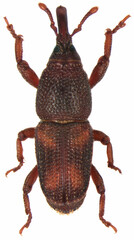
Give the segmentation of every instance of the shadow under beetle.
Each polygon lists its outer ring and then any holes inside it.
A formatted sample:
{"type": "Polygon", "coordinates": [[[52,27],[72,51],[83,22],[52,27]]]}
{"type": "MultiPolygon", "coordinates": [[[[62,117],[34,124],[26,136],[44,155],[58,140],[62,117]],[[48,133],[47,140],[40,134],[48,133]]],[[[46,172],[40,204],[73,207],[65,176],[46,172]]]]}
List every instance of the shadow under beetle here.
{"type": "Polygon", "coordinates": [[[116,233],[117,229],[112,224],[104,219],[105,197],[105,187],[101,176],[91,162],[92,158],[93,142],[98,141],[107,146],[108,167],[117,170],[121,173],[120,169],[114,166],[113,158],[112,147],[109,137],[101,131],[93,130],[88,120],[91,110],[91,90],[103,77],[109,65],[109,58],[111,53],[112,35],[125,26],[125,22],[130,16],[126,16],[113,30],[107,29],[105,35],[104,55],[100,57],[97,64],[93,70],[89,80],[83,68],[80,57],[72,43],[72,36],[81,30],[82,25],[89,16],[97,12],[98,8],[94,7],[85,15],[78,26],[70,36],[68,31],[67,16],[66,8],[61,6],[57,8],[58,33],[51,13],[44,3],[39,3],[39,7],[47,13],[50,19],[51,27],[54,31],[57,38],[56,45],[51,55],[46,68],[42,74],[40,80],[35,73],[23,59],[22,55],[23,51],[22,44],[23,39],[21,35],[17,35],[14,30],[12,25],[8,21],[6,17],[4,18],[7,24],[7,28],[15,39],[15,50],[17,66],[24,79],[37,89],[36,106],[36,110],[38,115],[41,120],[36,128],[28,128],[19,132],[17,140],[17,158],[19,162],[18,166],[6,172],[7,176],[11,171],[15,172],[21,168],[23,164],[23,153],[22,142],[28,138],[35,138],[35,143],[37,160],[37,164],[29,174],[26,179],[24,184],[23,191],[25,210],[28,217],[26,224],[20,230],[20,235],[24,228],[28,228],[31,222],[32,216],[28,194],[29,194],[35,181],[39,175],[42,190],[46,197],[47,201],[51,207],[60,212],[65,214],[73,211],[79,208],[84,200],[89,183],[90,174],[92,178],[97,190],[100,195],[99,216],[100,220],[108,227],[112,227],[116,233]]]}

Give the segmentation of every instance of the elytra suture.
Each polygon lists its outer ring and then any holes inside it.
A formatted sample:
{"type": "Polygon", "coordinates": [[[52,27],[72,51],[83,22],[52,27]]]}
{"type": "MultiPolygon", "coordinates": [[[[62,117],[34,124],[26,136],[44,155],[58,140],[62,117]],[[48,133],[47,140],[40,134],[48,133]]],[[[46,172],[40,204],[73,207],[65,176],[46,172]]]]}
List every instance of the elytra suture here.
{"type": "Polygon", "coordinates": [[[47,13],[51,23],[51,27],[56,35],[56,45],[50,57],[45,70],[44,69],[40,79],[23,58],[22,35],[17,35],[13,29],[13,25],[9,23],[6,17],[4,18],[7,25],[7,28],[15,39],[15,52],[18,69],[26,81],[37,89],[36,106],[36,110],[37,114],[41,120],[36,128],[28,128],[23,130],[18,133],[17,144],[17,158],[19,162],[18,166],[8,171],[6,175],[13,171],[14,173],[23,166],[23,151],[22,142],[29,138],[35,138],[35,146],[36,150],[37,164],[28,175],[24,183],[23,192],[25,211],[28,216],[27,221],[20,230],[20,234],[23,232],[24,228],[28,228],[32,219],[32,215],[30,207],[29,194],[38,176],[40,180],[40,185],[49,205],[57,211],[66,214],[79,208],[83,202],[85,197],[91,175],[93,181],[100,196],[99,213],[99,217],[105,226],[112,227],[116,233],[117,231],[116,227],[114,226],[104,218],[105,198],[105,189],[102,177],[92,163],[92,156],[93,142],[98,141],[107,146],[108,167],[117,170],[121,173],[121,170],[114,165],[112,147],[109,137],[104,133],[100,131],[92,129],[88,120],[91,110],[92,101],[91,100],[91,90],[103,77],[109,65],[109,58],[111,53],[112,35],[125,26],[125,22],[131,15],[127,15],[113,30],[107,29],[105,34],[104,55],[100,57],[89,79],[83,68],[80,57],[72,43],[72,36],[81,30],[82,25],[89,16],[97,12],[98,7],[94,7],[85,15],[76,29],[70,35],[68,31],[67,16],[67,12],[65,7],[60,6],[56,9],[58,25],[58,31],[55,25],[51,12],[44,3],[39,3],[39,7],[47,13]]]}

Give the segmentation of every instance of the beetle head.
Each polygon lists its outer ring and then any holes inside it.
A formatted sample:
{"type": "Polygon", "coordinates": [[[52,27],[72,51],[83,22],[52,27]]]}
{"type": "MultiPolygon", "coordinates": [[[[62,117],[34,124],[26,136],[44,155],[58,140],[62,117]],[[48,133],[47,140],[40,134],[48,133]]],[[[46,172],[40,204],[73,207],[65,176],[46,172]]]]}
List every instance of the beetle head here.
{"type": "Polygon", "coordinates": [[[67,11],[65,7],[60,6],[56,9],[58,26],[58,32],[57,29],[55,26],[52,15],[50,11],[46,6],[45,4],[41,3],[39,3],[39,7],[47,13],[50,19],[51,25],[50,25],[51,27],[54,31],[57,37],[57,43],[50,58],[51,60],[55,60],[54,59],[63,61],[64,60],[75,61],[73,60],[79,61],[80,59],[80,58],[72,43],[72,36],[81,30],[82,25],[88,17],[97,11],[99,9],[96,7],[92,8],[83,18],[77,28],[75,29],[74,30],[72,34],[69,34],[68,30],[67,11]]]}
{"type": "Polygon", "coordinates": [[[68,60],[72,61],[76,60],[80,60],[80,58],[72,43],[72,36],[69,34],[68,29],[67,12],[66,8],[61,6],[56,9],[57,17],[58,26],[57,41],[56,45],[50,58],[51,59],[55,59],[63,61],[64,59],[65,61],[68,60]]]}

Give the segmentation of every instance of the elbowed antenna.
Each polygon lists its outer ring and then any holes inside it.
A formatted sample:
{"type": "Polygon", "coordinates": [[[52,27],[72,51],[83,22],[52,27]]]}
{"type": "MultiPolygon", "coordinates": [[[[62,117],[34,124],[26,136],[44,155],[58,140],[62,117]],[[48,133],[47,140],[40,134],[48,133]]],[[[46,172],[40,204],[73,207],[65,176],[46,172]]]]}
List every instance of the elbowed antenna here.
{"type": "Polygon", "coordinates": [[[76,29],[74,29],[73,33],[70,35],[72,36],[78,32],[81,31],[83,23],[84,23],[89,16],[97,12],[98,11],[98,7],[93,7],[93,8],[89,10],[89,11],[82,19],[80,23],[76,29]]]}
{"type": "MultiPolygon", "coordinates": [[[[59,30],[59,34],[63,35],[64,37],[66,34],[69,35],[68,30],[67,13],[66,8],[61,6],[59,7],[58,7],[56,11],[57,13],[58,26],[59,30]]],[[[76,29],[74,29],[73,33],[69,36],[72,36],[78,32],[81,31],[83,23],[85,22],[87,18],[98,11],[98,7],[93,7],[93,8],[89,10],[89,11],[82,19],[80,23],[76,29]]],[[[39,7],[47,13],[51,23],[51,27],[54,31],[57,37],[57,35],[58,35],[56,26],[51,13],[50,11],[44,3],[38,3],[39,7]]]]}
{"type": "Polygon", "coordinates": [[[56,29],[55,23],[53,19],[52,15],[50,11],[45,4],[41,3],[37,4],[39,5],[39,7],[47,13],[51,23],[50,27],[51,25],[51,27],[54,31],[57,37],[57,27],[56,29]]]}

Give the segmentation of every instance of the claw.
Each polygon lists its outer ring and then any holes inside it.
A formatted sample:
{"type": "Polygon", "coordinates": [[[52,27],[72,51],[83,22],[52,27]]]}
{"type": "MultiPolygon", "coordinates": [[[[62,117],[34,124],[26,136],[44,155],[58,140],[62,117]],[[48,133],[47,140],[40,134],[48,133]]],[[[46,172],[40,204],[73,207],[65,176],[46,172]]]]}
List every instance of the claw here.
{"type": "Polygon", "coordinates": [[[10,170],[8,170],[5,174],[6,178],[8,174],[14,170],[12,169],[10,170]]]}
{"type": "Polygon", "coordinates": [[[22,35],[18,35],[16,34],[12,24],[9,24],[8,20],[5,16],[4,19],[7,25],[7,29],[9,30],[11,34],[15,39],[19,37],[20,37],[21,39],[22,35]]]}
{"type": "Polygon", "coordinates": [[[121,175],[122,173],[121,169],[113,165],[108,162],[108,167],[114,170],[119,172],[121,175]]]}
{"type": "Polygon", "coordinates": [[[100,217],[100,219],[105,226],[107,227],[111,227],[115,232],[116,234],[117,232],[117,228],[111,224],[111,223],[107,221],[102,217],[100,217]]]}
{"type": "Polygon", "coordinates": [[[21,162],[18,166],[9,170],[5,173],[6,178],[8,174],[13,171],[14,172],[18,171],[22,166],[23,166],[24,162],[21,162]]]}
{"type": "Polygon", "coordinates": [[[29,213],[28,218],[26,224],[24,224],[24,225],[19,231],[19,233],[21,236],[24,229],[29,227],[30,223],[31,223],[32,215],[33,214],[29,213]]]}
{"type": "Polygon", "coordinates": [[[130,16],[131,15],[127,15],[124,19],[120,21],[118,25],[112,30],[112,33],[116,33],[119,29],[123,28],[126,24],[125,22],[130,16]]]}

